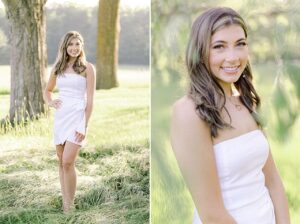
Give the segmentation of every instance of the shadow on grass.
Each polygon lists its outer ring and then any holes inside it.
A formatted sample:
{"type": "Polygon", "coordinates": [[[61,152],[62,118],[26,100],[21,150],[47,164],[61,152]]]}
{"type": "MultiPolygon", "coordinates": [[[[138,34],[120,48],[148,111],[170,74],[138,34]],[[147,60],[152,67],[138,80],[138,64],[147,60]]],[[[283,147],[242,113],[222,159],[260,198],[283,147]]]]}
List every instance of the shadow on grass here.
{"type": "MultiPolygon", "coordinates": [[[[20,189],[23,183],[22,180],[15,180],[17,179],[10,180],[0,178],[0,191],[1,195],[0,200],[0,208],[9,207],[13,207],[17,198],[16,189],[20,189]]],[[[2,223],[1,220],[0,218],[0,223],[2,223]]]]}
{"type": "MultiPolygon", "coordinates": [[[[20,208],[16,210],[7,212],[0,214],[0,223],[11,224],[39,224],[43,223],[48,224],[75,224],[73,223],[80,224],[87,224],[98,223],[96,217],[99,215],[96,213],[83,212],[75,213],[71,213],[67,215],[50,210],[44,209],[31,208],[27,209],[20,208]]],[[[115,223],[113,222],[99,222],[102,223],[115,223]]]]}
{"type": "MultiPolygon", "coordinates": [[[[145,176],[136,174],[129,176],[119,174],[113,177],[108,178],[100,183],[94,188],[83,194],[78,196],[75,202],[76,206],[76,209],[83,211],[95,208],[100,208],[102,212],[107,216],[106,220],[112,220],[104,223],[149,223],[149,212],[148,208],[149,200],[149,173],[145,176]]],[[[143,171],[139,173],[143,173],[143,171]]]]}
{"type": "Polygon", "coordinates": [[[11,211],[0,215],[0,223],[13,224],[36,224],[45,223],[46,219],[44,210],[38,211],[36,210],[38,209],[20,209],[12,211],[11,211]]]}
{"type": "Polygon", "coordinates": [[[126,151],[134,153],[139,152],[144,149],[147,148],[149,148],[149,143],[148,141],[141,145],[122,145],[118,144],[108,145],[104,145],[96,146],[95,149],[89,149],[81,150],[79,153],[79,157],[89,160],[91,162],[93,162],[98,159],[115,155],[121,151],[126,151]]]}
{"type": "MultiPolygon", "coordinates": [[[[75,200],[76,212],[66,215],[61,213],[62,201],[61,196],[54,194],[49,197],[44,205],[26,204],[15,203],[20,197],[27,197],[22,194],[22,186],[27,185],[26,180],[10,179],[1,179],[0,184],[0,189],[1,195],[7,195],[7,197],[1,199],[0,207],[4,208],[0,213],[0,223],[16,224],[23,223],[28,223],[32,224],[39,223],[111,223],[149,223],[149,187],[149,165],[145,160],[144,165],[140,165],[140,161],[128,161],[131,171],[127,173],[119,173],[114,176],[104,178],[101,182],[96,183],[83,193],[78,195],[75,200]]],[[[36,197],[40,197],[37,193],[36,197]]]]}
{"type": "Polygon", "coordinates": [[[78,196],[75,202],[78,209],[86,209],[90,207],[96,206],[100,206],[106,203],[126,201],[129,197],[130,198],[138,197],[139,201],[148,201],[149,195],[149,164],[141,165],[140,161],[127,161],[130,165],[131,172],[125,173],[118,173],[113,176],[104,178],[100,183],[95,184],[93,188],[85,193],[78,196]]]}

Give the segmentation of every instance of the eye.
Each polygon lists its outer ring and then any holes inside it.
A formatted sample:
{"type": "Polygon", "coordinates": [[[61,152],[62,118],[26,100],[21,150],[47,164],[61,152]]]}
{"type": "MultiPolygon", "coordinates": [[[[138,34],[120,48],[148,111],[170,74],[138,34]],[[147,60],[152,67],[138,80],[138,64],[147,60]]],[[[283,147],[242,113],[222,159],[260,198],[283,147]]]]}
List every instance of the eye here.
{"type": "Polygon", "coordinates": [[[245,42],[240,42],[236,45],[242,47],[247,45],[247,43],[245,42]]]}
{"type": "Polygon", "coordinates": [[[224,48],[224,46],[220,44],[218,45],[213,46],[213,49],[220,49],[224,48]]]}

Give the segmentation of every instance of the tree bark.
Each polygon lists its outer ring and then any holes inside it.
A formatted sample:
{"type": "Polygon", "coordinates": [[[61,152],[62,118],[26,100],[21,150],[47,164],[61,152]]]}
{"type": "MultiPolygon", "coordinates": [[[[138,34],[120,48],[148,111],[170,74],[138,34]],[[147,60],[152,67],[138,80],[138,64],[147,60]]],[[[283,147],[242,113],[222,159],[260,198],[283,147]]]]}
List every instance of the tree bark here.
{"type": "Polygon", "coordinates": [[[97,61],[96,65],[97,69],[97,78],[96,89],[109,89],[118,86],[117,76],[118,60],[118,48],[120,27],[119,22],[119,0],[99,0],[98,22],[97,45],[97,61]]]}
{"type": "Polygon", "coordinates": [[[5,6],[10,28],[10,34],[9,41],[11,45],[11,83],[10,106],[10,123],[19,123],[26,120],[36,118],[41,114],[45,112],[45,109],[42,90],[45,85],[45,76],[47,63],[46,44],[44,10],[44,6],[47,0],[2,0],[5,6]]]}

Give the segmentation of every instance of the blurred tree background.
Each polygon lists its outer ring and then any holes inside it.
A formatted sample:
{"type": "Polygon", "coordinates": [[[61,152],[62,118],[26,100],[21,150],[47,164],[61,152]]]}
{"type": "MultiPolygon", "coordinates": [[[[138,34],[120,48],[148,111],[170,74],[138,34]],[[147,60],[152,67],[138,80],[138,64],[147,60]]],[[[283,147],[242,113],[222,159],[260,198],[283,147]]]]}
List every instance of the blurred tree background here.
{"type": "Polygon", "coordinates": [[[169,0],[162,1],[152,0],[151,16],[152,52],[152,117],[151,122],[152,128],[151,183],[151,216],[153,224],[164,223],[191,223],[194,208],[191,198],[180,173],[169,142],[169,127],[172,103],[185,94],[186,80],[186,72],[184,60],[185,50],[193,20],[204,10],[211,7],[222,6],[231,7],[240,13],[247,23],[249,30],[250,59],[254,76],[254,83],[262,100],[261,114],[265,122],[265,129],[268,135],[271,148],[286,189],[290,207],[292,223],[300,223],[300,193],[298,189],[300,184],[300,173],[297,168],[300,161],[300,150],[299,135],[300,121],[299,117],[300,93],[300,9],[299,1],[293,0],[268,0],[264,1],[252,0],[239,1],[235,0],[222,1],[218,0],[191,1],[169,0]]]}
{"type": "Polygon", "coordinates": [[[120,27],[119,14],[119,10],[120,0],[99,0],[98,19],[97,44],[97,52],[96,56],[97,60],[96,65],[96,89],[108,89],[113,88],[118,86],[117,69],[118,71],[118,52],[120,27]]]}
{"type": "MultiPolygon", "coordinates": [[[[79,7],[73,4],[63,4],[47,6],[47,3],[45,8],[46,20],[46,30],[48,58],[48,63],[53,64],[55,60],[60,39],[67,31],[72,30],[78,31],[82,34],[85,41],[85,52],[89,61],[95,64],[96,60],[96,50],[95,45],[96,43],[98,7],[79,7]]],[[[149,13],[147,9],[143,8],[121,8],[120,13],[120,27],[121,25],[119,52],[119,64],[136,65],[149,65],[149,42],[144,40],[149,40],[149,13]],[[122,27],[126,27],[126,29],[122,29],[122,27]]],[[[5,65],[9,64],[10,53],[10,49],[8,41],[9,34],[9,30],[4,8],[0,8],[0,65],[5,65]]]]}

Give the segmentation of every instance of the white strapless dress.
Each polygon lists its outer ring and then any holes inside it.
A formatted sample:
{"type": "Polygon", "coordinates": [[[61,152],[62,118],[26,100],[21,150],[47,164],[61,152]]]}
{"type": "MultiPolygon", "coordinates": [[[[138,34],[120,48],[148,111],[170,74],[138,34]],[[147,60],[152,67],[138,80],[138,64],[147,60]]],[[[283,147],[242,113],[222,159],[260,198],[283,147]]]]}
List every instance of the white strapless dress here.
{"type": "Polygon", "coordinates": [[[62,102],[61,107],[55,111],[54,126],[54,144],[56,145],[63,144],[67,141],[71,142],[78,145],[82,145],[82,142],[77,142],[75,139],[75,132],[85,134],[85,126],[86,120],[85,116],[86,100],[86,78],[80,75],[71,73],[66,73],[61,76],[57,76],[56,83],[59,90],[59,98],[62,102]]]}
{"type": "MultiPolygon", "coordinates": [[[[222,142],[213,146],[214,150],[223,199],[225,206],[228,211],[238,224],[275,224],[275,217],[273,205],[268,190],[265,185],[265,178],[262,169],[267,159],[269,152],[269,146],[267,140],[261,130],[255,130],[242,135],[222,142]]],[[[202,223],[199,217],[197,210],[195,209],[193,221],[193,224],[200,224],[202,223]]]]}

